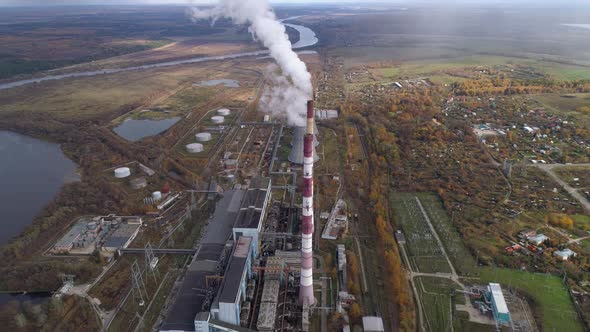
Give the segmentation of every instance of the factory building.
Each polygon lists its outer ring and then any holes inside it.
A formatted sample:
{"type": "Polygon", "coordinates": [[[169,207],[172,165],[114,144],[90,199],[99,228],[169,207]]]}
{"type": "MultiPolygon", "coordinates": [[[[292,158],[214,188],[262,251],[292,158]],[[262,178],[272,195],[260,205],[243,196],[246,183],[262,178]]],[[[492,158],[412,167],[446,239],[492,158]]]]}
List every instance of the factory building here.
{"type": "Polygon", "coordinates": [[[225,273],[218,297],[211,308],[211,313],[213,318],[228,324],[239,326],[240,322],[241,305],[246,299],[246,287],[247,283],[252,277],[252,272],[251,268],[252,262],[252,237],[242,236],[237,241],[235,250],[231,258],[231,260],[225,273]]]}
{"type": "Polygon", "coordinates": [[[490,283],[487,287],[486,299],[492,304],[493,313],[494,317],[498,323],[503,324],[508,324],[510,321],[510,315],[503,293],[499,284],[495,283],[490,283]]]}
{"type": "Polygon", "coordinates": [[[270,178],[256,178],[251,181],[249,189],[246,192],[242,202],[241,207],[235,222],[233,230],[233,238],[235,242],[241,236],[248,236],[252,238],[252,242],[254,257],[259,257],[259,244],[260,246],[259,236],[270,198],[271,186],[271,182],[270,178]]]}
{"type": "Polygon", "coordinates": [[[79,218],[68,231],[68,232],[57,241],[52,248],[51,252],[57,254],[69,253],[74,254],[91,254],[96,249],[100,249],[107,252],[114,252],[122,248],[126,248],[135,238],[139,232],[142,224],[142,218],[133,216],[123,216],[110,215],[106,216],[84,217],[79,218]]]}
{"type": "MultiPolygon", "coordinates": [[[[224,258],[226,252],[231,252],[232,245],[227,242],[231,238],[233,225],[240,208],[244,192],[240,190],[231,190],[224,193],[221,199],[217,202],[215,211],[208,223],[207,229],[200,243],[199,251],[194,257],[185,274],[184,279],[174,303],[165,320],[158,331],[167,332],[195,331],[195,325],[204,325],[195,321],[198,313],[209,312],[209,308],[217,292],[215,288],[207,284],[211,277],[218,277],[223,274],[224,258]]],[[[201,313],[200,317],[205,316],[201,313]]]]}
{"type": "Polygon", "coordinates": [[[201,242],[200,248],[187,270],[184,280],[175,302],[166,319],[159,329],[160,332],[199,331],[215,332],[220,331],[246,331],[240,327],[242,314],[250,305],[248,299],[249,282],[253,277],[252,267],[253,261],[259,254],[259,235],[270,198],[271,182],[269,178],[254,178],[247,190],[233,190],[224,192],[220,201],[217,202],[216,208],[201,242]],[[215,280],[221,280],[219,284],[215,284],[215,280]]]}

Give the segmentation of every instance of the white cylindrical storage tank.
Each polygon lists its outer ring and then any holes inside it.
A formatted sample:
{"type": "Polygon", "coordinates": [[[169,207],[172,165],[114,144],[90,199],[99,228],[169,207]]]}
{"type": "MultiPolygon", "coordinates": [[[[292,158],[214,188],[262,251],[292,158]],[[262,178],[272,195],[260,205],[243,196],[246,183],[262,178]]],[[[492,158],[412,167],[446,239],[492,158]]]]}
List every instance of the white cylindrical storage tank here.
{"type": "Polygon", "coordinates": [[[202,132],[195,135],[197,141],[204,142],[210,141],[212,139],[212,135],[210,133],[206,132],[202,132]]]}
{"type": "Polygon", "coordinates": [[[125,178],[130,176],[131,174],[131,172],[130,168],[126,167],[123,167],[115,169],[114,174],[116,178],[125,178]]]}
{"type": "Polygon", "coordinates": [[[219,109],[217,112],[218,115],[225,116],[229,116],[231,113],[232,112],[228,109],[224,108],[223,109],[219,109]]]}
{"type": "Polygon", "coordinates": [[[156,191],[152,193],[152,198],[157,201],[161,200],[162,196],[162,193],[160,191],[156,191]]]}
{"type": "Polygon", "coordinates": [[[222,116],[213,116],[211,119],[211,121],[215,124],[220,124],[224,123],[225,118],[222,116]]]}
{"type": "Polygon", "coordinates": [[[187,152],[192,153],[199,153],[203,151],[203,145],[198,143],[194,143],[192,144],[188,144],[186,147],[187,152]]]}

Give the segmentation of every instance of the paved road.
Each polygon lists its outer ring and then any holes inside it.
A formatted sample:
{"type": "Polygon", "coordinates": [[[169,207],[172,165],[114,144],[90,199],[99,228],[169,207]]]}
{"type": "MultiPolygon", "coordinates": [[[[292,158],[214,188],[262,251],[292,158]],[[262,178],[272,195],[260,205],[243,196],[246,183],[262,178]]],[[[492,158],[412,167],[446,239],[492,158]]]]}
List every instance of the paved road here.
{"type": "Polygon", "coordinates": [[[590,167],[590,164],[534,164],[530,165],[538,168],[545,172],[581,204],[588,214],[590,211],[590,202],[578,191],[560,178],[553,172],[553,168],[560,167],[590,167]]]}

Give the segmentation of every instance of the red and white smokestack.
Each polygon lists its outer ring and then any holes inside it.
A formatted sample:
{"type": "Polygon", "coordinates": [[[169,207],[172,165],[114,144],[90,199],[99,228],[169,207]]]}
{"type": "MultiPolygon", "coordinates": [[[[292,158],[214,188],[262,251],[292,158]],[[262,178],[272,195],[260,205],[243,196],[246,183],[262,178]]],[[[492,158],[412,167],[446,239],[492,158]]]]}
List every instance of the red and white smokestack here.
{"type": "Polygon", "coordinates": [[[315,302],[313,288],[313,246],[312,239],[314,227],[313,192],[313,160],[314,162],[313,147],[314,137],[313,132],[314,110],[313,101],[308,101],[307,110],[307,132],[304,138],[304,154],[303,177],[303,185],[302,236],[302,247],[301,251],[302,259],[299,299],[302,305],[313,305],[315,302]]]}

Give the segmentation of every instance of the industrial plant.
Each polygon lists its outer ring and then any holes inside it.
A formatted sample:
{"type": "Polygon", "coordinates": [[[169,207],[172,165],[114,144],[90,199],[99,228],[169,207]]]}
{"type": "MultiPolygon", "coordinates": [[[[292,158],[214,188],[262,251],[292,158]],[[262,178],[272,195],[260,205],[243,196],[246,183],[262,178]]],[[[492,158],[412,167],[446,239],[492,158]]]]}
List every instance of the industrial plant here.
{"type": "Polygon", "coordinates": [[[248,330],[273,331],[280,329],[309,330],[310,308],[317,303],[314,295],[313,258],[314,208],[313,202],[314,122],[313,102],[309,101],[307,109],[307,122],[298,144],[302,148],[300,161],[303,165],[302,201],[299,212],[293,207],[282,205],[272,197],[272,180],[267,177],[256,177],[251,179],[248,185],[236,186],[240,189],[227,190],[220,194],[221,198],[216,204],[215,211],[207,223],[207,228],[185,273],[181,287],[171,296],[173,302],[164,314],[165,318],[158,331],[244,331],[248,330]],[[283,212],[299,218],[285,228],[279,229],[277,218],[283,212]]]}

